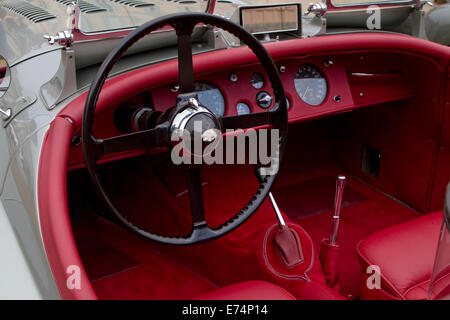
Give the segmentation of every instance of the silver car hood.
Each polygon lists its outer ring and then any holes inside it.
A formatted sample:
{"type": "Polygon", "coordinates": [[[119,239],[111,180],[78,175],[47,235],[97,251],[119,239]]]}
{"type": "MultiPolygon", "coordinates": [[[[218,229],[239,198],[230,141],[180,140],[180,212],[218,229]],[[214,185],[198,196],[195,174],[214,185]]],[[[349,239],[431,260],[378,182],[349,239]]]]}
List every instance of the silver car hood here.
{"type": "MultiPolygon", "coordinates": [[[[74,0],[1,0],[0,5],[0,54],[8,61],[11,66],[19,62],[42,53],[57,49],[49,45],[43,35],[53,35],[58,32],[68,29],[68,16],[67,12],[68,6],[74,0]]],[[[93,33],[133,28],[157,17],[172,13],[186,11],[204,11],[207,5],[207,0],[158,0],[81,0],[79,3],[81,14],[79,25],[81,31],[88,33],[93,33]]]]}

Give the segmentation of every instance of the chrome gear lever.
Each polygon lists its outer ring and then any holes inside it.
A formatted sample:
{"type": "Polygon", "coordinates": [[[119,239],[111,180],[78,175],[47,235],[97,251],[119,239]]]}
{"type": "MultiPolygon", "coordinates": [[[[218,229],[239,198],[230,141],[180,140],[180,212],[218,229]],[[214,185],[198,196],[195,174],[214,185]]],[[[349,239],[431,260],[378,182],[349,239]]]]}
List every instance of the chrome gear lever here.
{"type": "Polygon", "coordinates": [[[339,291],[339,255],[338,234],[339,222],[346,179],[346,176],[338,176],[336,182],[336,190],[334,202],[334,209],[332,217],[332,228],[330,234],[329,239],[323,239],[320,250],[319,259],[321,263],[327,285],[339,291]]]}
{"type": "Polygon", "coordinates": [[[345,186],[346,182],[346,177],[341,175],[337,177],[336,184],[336,190],[334,202],[334,210],[332,218],[332,229],[331,231],[329,240],[331,245],[336,245],[337,243],[338,231],[339,226],[340,212],[341,210],[344,191],[345,186]]]}

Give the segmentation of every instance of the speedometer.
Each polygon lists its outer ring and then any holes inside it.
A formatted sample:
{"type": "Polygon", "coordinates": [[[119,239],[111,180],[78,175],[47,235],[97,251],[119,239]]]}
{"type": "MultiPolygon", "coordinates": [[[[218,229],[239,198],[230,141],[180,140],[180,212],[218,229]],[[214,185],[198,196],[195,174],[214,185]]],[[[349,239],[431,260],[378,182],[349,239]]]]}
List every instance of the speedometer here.
{"type": "Polygon", "coordinates": [[[225,103],[224,98],[222,94],[219,89],[210,83],[205,81],[200,81],[194,83],[194,89],[197,93],[200,104],[207,108],[217,116],[223,116],[225,112],[225,103]]]}
{"type": "Polygon", "coordinates": [[[327,83],[324,75],[322,71],[312,64],[302,64],[295,73],[294,82],[295,88],[300,98],[305,102],[310,105],[317,106],[321,104],[325,99],[327,95],[327,83]]]}

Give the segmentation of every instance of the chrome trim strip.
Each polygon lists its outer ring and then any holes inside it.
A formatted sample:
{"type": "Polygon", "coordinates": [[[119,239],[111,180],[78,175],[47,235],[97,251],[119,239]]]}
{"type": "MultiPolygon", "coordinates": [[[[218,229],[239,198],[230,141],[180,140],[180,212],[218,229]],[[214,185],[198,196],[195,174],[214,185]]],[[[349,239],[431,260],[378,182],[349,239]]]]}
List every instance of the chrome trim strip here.
{"type": "Polygon", "coordinates": [[[358,7],[367,7],[371,5],[398,5],[402,4],[402,5],[406,4],[411,5],[416,1],[412,0],[392,1],[375,1],[364,3],[352,3],[340,5],[334,5],[331,0],[330,1],[331,7],[334,8],[358,7]]]}

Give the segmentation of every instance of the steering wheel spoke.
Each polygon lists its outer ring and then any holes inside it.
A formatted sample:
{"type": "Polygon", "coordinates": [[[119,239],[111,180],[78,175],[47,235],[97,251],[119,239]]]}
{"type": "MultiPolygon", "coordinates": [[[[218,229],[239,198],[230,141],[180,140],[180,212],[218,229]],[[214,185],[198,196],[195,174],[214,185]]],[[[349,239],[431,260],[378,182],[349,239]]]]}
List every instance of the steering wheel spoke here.
{"type": "Polygon", "coordinates": [[[140,149],[149,149],[164,146],[160,138],[159,131],[161,129],[157,128],[136,132],[114,137],[103,139],[95,139],[94,141],[97,145],[97,158],[102,156],[131,150],[140,149]]]}
{"type": "Polygon", "coordinates": [[[261,126],[266,125],[272,125],[274,120],[275,112],[273,111],[266,111],[268,112],[263,112],[241,115],[237,115],[225,117],[221,118],[222,124],[222,130],[224,133],[227,129],[230,130],[235,130],[261,126]]]}
{"type": "Polygon", "coordinates": [[[179,92],[183,94],[184,93],[194,92],[194,76],[192,54],[192,40],[191,35],[194,27],[193,23],[184,21],[182,24],[178,22],[173,24],[178,38],[178,59],[179,81],[179,92]]]}
{"type": "Polygon", "coordinates": [[[190,203],[190,207],[192,219],[193,227],[194,229],[202,225],[206,224],[205,220],[203,195],[201,174],[201,170],[200,166],[195,166],[188,169],[187,173],[188,191],[190,203]]]}

